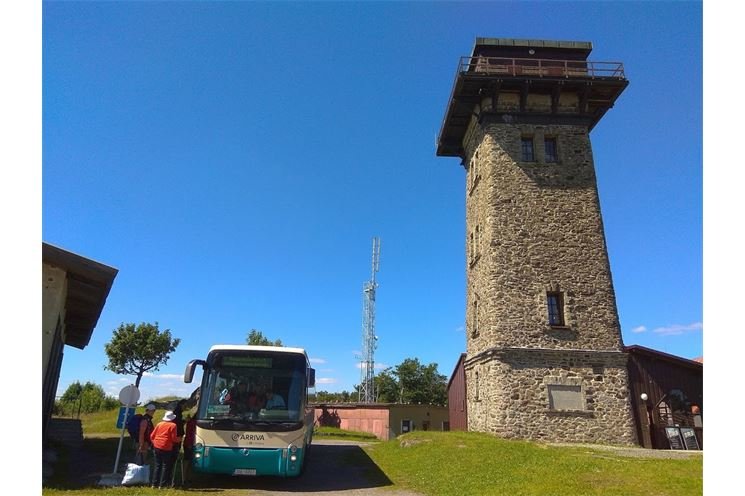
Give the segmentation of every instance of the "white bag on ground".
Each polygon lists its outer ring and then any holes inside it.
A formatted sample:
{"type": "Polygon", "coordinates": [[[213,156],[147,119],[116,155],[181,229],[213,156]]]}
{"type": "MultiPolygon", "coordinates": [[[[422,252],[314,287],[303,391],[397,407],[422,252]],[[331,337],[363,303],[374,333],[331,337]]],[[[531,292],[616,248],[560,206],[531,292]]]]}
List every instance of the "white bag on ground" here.
{"type": "Polygon", "coordinates": [[[127,486],[145,484],[145,485],[149,484],[150,469],[150,465],[138,465],[133,463],[129,463],[126,470],[121,483],[122,485],[127,486]]]}

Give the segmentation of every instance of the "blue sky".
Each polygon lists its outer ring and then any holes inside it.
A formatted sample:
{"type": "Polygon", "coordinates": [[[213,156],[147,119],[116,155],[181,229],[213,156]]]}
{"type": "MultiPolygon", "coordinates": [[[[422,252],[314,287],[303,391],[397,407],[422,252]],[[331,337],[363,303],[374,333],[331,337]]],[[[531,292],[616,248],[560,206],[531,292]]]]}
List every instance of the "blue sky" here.
{"type": "Polygon", "coordinates": [[[371,237],[382,238],[377,306],[378,365],[393,366],[410,356],[437,366],[448,377],[465,345],[465,174],[457,158],[435,157],[435,145],[459,57],[470,54],[476,36],[592,41],[591,61],[622,61],[631,84],[591,133],[602,211],[624,343],[639,344],[691,359],[703,355],[702,4],[697,2],[291,3],[44,2],[42,21],[42,121],[41,234],[44,241],[120,269],[90,343],[84,350],[66,348],[58,394],[74,381],[95,381],[113,395],[134,379],[105,371],[104,345],[121,322],[157,322],[183,341],[166,366],[141,381],[142,398],[187,394],[195,387],[180,382],[185,364],[217,343],[243,343],[251,327],[287,345],[306,347],[317,368],[318,390],[351,390],[360,378],[357,355],[361,352],[363,283],[370,278],[371,237]]]}

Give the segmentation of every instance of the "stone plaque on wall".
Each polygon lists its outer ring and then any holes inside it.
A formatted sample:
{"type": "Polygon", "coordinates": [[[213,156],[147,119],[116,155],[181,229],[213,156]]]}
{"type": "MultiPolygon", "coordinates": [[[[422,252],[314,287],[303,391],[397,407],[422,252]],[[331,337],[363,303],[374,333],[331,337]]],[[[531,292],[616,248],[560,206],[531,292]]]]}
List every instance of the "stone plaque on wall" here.
{"type": "Polygon", "coordinates": [[[581,391],[581,386],[577,385],[570,385],[548,384],[549,408],[553,410],[584,410],[584,403],[581,391]]]}

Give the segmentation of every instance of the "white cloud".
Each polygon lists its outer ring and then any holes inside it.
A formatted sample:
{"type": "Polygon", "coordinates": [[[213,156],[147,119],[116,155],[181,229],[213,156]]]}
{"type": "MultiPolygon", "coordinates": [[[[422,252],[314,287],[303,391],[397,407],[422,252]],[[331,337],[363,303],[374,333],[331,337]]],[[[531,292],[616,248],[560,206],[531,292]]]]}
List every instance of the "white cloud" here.
{"type": "Polygon", "coordinates": [[[658,334],[665,336],[671,336],[680,335],[692,332],[702,331],[704,325],[700,322],[696,322],[686,325],[676,324],[668,326],[655,328],[652,332],[658,334]]]}
{"type": "Polygon", "coordinates": [[[338,382],[338,380],[334,378],[317,378],[316,380],[316,384],[334,384],[338,382]]]}
{"type": "Polygon", "coordinates": [[[157,374],[152,376],[152,378],[157,379],[170,379],[168,380],[175,379],[182,380],[184,375],[180,374],[157,374]]]}
{"type": "Polygon", "coordinates": [[[464,327],[465,326],[460,326],[455,329],[456,332],[463,332],[465,330],[464,327]]]}
{"type": "MultiPolygon", "coordinates": [[[[374,365],[374,369],[383,370],[389,367],[389,366],[383,363],[377,362],[374,365]]],[[[355,364],[356,368],[361,370],[363,366],[362,362],[358,362],[355,364]]]]}
{"type": "Polygon", "coordinates": [[[646,326],[641,325],[632,329],[631,330],[632,333],[642,333],[647,331],[647,330],[646,326]]]}
{"type": "Polygon", "coordinates": [[[326,362],[326,360],[321,358],[310,358],[309,360],[311,364],[325,364],[326,362]]]}

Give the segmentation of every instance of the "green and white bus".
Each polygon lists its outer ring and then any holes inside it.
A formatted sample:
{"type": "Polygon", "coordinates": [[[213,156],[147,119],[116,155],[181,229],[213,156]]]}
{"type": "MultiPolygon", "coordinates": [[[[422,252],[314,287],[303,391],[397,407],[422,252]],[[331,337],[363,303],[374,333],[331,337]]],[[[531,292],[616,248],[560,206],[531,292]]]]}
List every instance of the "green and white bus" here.
{"type": "Polygon", "coordinates": [[[308,407],[308,389],[315,386],[315,370],[311,368],[306,352],[299,348],[239,345],[215,345],[210,348],[206,360],[193,360],[188,363],[184,375],[184,382],[191,383],[197,366],[204,367],[196,414],[196,434],[192,465],[195,472],[218,474],[292,477],[302,474],[312,439],[314,418],[313,409],[308,407]],[[267,401],[271,391],[275,398],[267,401]]]}

